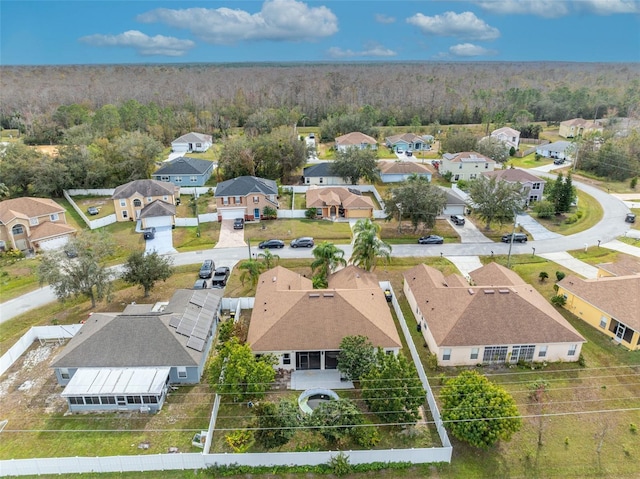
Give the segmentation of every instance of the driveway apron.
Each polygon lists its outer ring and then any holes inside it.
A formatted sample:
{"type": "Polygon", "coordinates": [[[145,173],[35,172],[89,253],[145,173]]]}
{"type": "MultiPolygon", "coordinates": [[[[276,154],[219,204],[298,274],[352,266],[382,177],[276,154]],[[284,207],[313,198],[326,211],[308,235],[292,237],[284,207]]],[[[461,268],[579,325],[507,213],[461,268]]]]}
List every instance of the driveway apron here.
{"type": "Polygon", "coordinates": [[[230,248],[248,246],[244,240],[244,229],[233,229],[234,220],[222,220],[221,225],[219,239],[214,248],[230,248]]]}
{"type": "Polygon", "coordinates": [[[173,246],[172,239],[172,230],[171,226],[161,226],[156,228],[155,237],[152,239],[146,240],[145,252],[148,253],[155,251],[159,254],[168,254],[177,252],[173,246]]]}

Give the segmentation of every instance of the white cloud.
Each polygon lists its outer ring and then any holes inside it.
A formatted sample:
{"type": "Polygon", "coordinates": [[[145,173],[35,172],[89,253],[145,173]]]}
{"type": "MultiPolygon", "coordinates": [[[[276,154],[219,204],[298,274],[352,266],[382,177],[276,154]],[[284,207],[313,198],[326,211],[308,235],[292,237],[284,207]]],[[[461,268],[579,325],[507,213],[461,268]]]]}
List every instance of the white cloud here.
{"type": "Polygon", "coordinates": [[[595,14],[600,15],[621,14],[636,13],[640,13],[640,3],[636,0],[584,0],[581,2],[576,4],[576,6],[595,14]]]}
{"type": "Polygon", "coordinates": [[[472,40],[493,40],[499,37],[500,33],[498,29],[490,26],[471,12],[463,12],[459,14],[450,11],[440,15],[436,15],[431,17],[418,13],[407,19],[407,23],[417,26],[425,35],[449,36],[472,40]]]}
{"type": "Polygon", "coordinates": [[[84,43],[95,46],[106,46],[129,47],[134,48],[139,54],[147,56],[152,55],[160,55],[176,57],[184,55],[187,51],[195,46],[194,42],[190,40],[183,40],[172,37],[158,35],[151,37],[137,30],[132,30],[116,35],[106,35],[98,34],[82,37],[78,40],[84,43]]]}
{"type": "Polygon", "coordinates": [[[137,16],[137,20],[145,23],[160,22],[170,26],[189,30],[203,41],[214,44],[231,44],[243,41],[271,40],[276,41],[309,41],[332,35],[338,31],[337,18],[330,9],[323,6],[311,8],[305,3],[294,0],[265,0],[259,13],[252,13],[238,9],[220,8],[216,9],[192,8],[178,10],[159,8],[137,16]]]}
{"type": "Polygon", "coordinates": [[[497,14],[513,15],[515,14],[532,15],[549,18],[556,18],[564,16],[577,12],[585,12],[598,15],[627,14],[640,13],[640,3],[636,0],[476,0],[475,3],[485,10],[497,14]]]}
{"type": "Polygon", "coordinates": [[[483,47],[469,43],[464,43],[449,47],[449,53],[455,56],[462,57],[468,57],[483,56],[494,55],[497,53],[493,50],[487,49],[483,47]]]}
{"type": "Polygon", "coordinates": [[[384,14],[376,14],[375,17],[375,21],[382,24],[389,24],[394,23],[396,22],[396,18],[391,16],[388,16],[384,14]]]}
{"type": "Polygon", "coordinates": [[[392,57],[397,55],[397,52],[377,44],[369,44],[365,45],[365,49],[361,51],[355,51],[348,49],[343,49],[339,47],[332,47],[327,50],[327,54],[330,58],[339,59],[343,58],[366,57],[392,57]]]}

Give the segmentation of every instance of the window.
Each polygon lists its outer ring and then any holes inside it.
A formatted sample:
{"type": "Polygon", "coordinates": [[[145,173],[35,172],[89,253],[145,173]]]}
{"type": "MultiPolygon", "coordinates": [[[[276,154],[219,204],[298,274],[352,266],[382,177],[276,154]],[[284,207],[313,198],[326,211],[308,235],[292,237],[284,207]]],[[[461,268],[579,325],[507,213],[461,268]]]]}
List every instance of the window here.
{"type": "Polygon", "coordinates": [[[477,175],[475,174],[470,174],[470,180],[476,179],[477,175]]]}
{"type": "Polygon", "coordinates": [[[442,356],[443,361],[447,361],[450,360],[451,356],[451,348],[445,348],[443,351],[443,358],[442,356]]]}
{"type": "Polygon", "coordinates": [[[128,212],[125,210],[122,211],[122,216],[124,219],[128,218],[128,212]]]}
{"type": "Polygon", "coordinates": [[[167,182],[170,181],[170,177],[168,176],[161,176],[160,180],[163,181],[167,182]]]}
{"type": "Polygon", "coordinates": [[[70,404],[83,405],[84,405],[84,401],[82,397],[69,397],[68,399],[70,404]]]}
{"type": "Polygon", "coordinates": [[[142,400],[141,396],[127,396],[127,404],[142,404],[142,400]]]}
{"type": "Polygon", "coordinates": [[[317,208],[316,211],[316,215],[320,217],[323,215],[323,211],[322,208],[317,208]]]}
{"type": "Polygon", "coordinates": [[[498,363],[505,362],[506,360],[508,348],[507,346],[493,346],[491,347],[485,347],[483,355],[483,363],[498,363]]]}
{"type": "Polygon", "coordinates": [[[259,198],[258,196],[254,196],[253,198],[253,202],[255,203],[259,203],[259,198]]]}
{"type": "Polygon", "coordinates": [[[607,322],[607,318],[604,316],[602,316],[600,322],[599,326],[604,329],[606,328],[607,322]]]}
{"type": "Polygon", "coordinates": [[[510,360],[511,363],[516,363],[520,361],[531,362],[533,359],[535,349],[535,345],[520,345],[518,346],[513,346],[511,355],[510,360]]]}
{"type": "Polygon", "coordinates": [[[471,359],[473,360],[478,359],[479,352],[479,348],[472,348],[470,358],[471,359]]]}
{"type": "Polygon", "coordinates": [[[485,163],[485,169],[488,169],[488,163],[485,163]]]}
{"type": "Polygon", "coordinates": [[[174,183],[181,183],[183,180],[181,176],[177,176],[176,178],[175,176],[174,183]]]}
{"type": "Polygon", "coordinates": [[[547,353],[548,346],[544,345],[545,346],[540,346],[538,354],[538,357],[546,357],[547,353]]]}
{"type": "Polygon", "coordinates": [[[457,173],[454,177],[454,181],[458,181],[460,179],[460,175],[458,174],[457,173]]]}
{"type": "Polygon", "coordinates": [[[283,354],[283,365],[290,365],[291,363],[290,353],[287,353],[283,354]]]}
{"type": "Polygon", "coordinates": [[[532,188],[533,189],[540,189],[540,185],[541,185],[538,181],[537,183],[533,183],[532,188]]]}
{"type": "Polygon", "coordinates": [[[196,143],[196,148],[201,148],[202,146],[202,144],[200,143],[196,143]]]}
{"type": "Polygon", "coordinates": [[[305,178],[305,183],[308,184],[310,184],[310,178],[308,177],[305,178]]]}
{"type": "Polygon", "coordinates": [[[143,404],[157,404],[158,401],[156,396],[142,396],[142,400],[143,404]]]}
{"type": "Polygon", "coordinates": [[[102,404],[106,405],[107,404],[116,404],[115,397],[111,396],[101,396],[100,399],[102,404]]]}
{"type": "Polygon", "coordinates": [[[178,366],[177,371],[178,378],[187,378],[187,371],[186,367],[179,367],[178,366]]]}
{"type": "Polygon", "coordinates": [[[459,164],[459,169],[462,169],[463,167],[462,163],[459,164]]]}
{"type": "Polygon", "coordinates": [[[242,201],[240,196],[235,196],[234,201],[235,204],[242,204],[242,201]]]}
{"type": "Polygon", "coordinates": [[[122,207],[126,207],[126,200],[124,199],[120,199],[120,206],[122,207]]]}
{"type": "Polygon", "coordinates": [[[54,222],[59,220],[59,216],[58,213],[52,213],[50,216],[50,221],[54,222]]]}
{"type": "Polygon", "coordinates": [[[319,179],[319,183],[322,184],[324,179],[321,177],[319,179]]]}
{"type": "Polygon", "coordinates": [[[477,164],[474,166],[477,168],[480,166],[477,164]]]}
{"type": "Polygon", "coordinates": [[[191,176],[190,178],[190,182],[192,182],[193,183],[198,181],[198,180],[197,176],[191,176]]]}
{"type": "Polygon", "coordinates": [[[569,348],[567,355],[570,356],[574,356],[576,352],[577,348],[577,344],[572,344],[569,348]]]}
{"type": "Polygon", "coordinates": [[[134,199],[133,204],[134,207],[141,207],[142,205],[142,203],[140,199],[134,199]]]}
{"type": "Polygon", "coordinates": [[[94,404],[100,404],[100,398],[98,397],[86,396],[88,397],[84,397],[85,404],[89,405],[94,404]]]}
{"type": "Polygon", "coordinates": [[[163,201],[169,201],[169,199],[167,195],[164,195],[163,197],[163,201]]]}
{"type": "Polygon", "coordinates": [[[66,368],[60,368],[60,375],[62,379],[70,379],[70,377],[71,377],[68,369],[66,368]]]}
{"type": "Polygon", "coordinates": [[[29,221],[31,226],[34,226],[39,224],[39,222],[38,218],[30,218],[30,220],[29,221]]]}
{"type": "Polygon", "coordinates": [[[229,203],[229,197],[224,197],[222,198],[223,202],[223,205],[228,205],[229,203]]]}
{"type": "Polygon", "coordinates": [[[147,203],[153,202],[152,201],[152,197],[147,197],[147,203]]]}

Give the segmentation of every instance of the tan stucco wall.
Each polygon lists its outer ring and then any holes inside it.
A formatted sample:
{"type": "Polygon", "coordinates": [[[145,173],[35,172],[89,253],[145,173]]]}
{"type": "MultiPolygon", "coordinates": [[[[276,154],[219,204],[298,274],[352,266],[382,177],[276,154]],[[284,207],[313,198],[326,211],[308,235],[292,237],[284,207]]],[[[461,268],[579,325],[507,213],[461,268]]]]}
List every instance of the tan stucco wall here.
{"type": "Polygon", "coordinates": [[[345,211],[345,217],[348,218],[371,218],[372,216],[372,209],[348,209],[346,210],[345,211]]]}
{"type": "Polygon", "coordinates": [[[125,203],[125,207],[120,205],[121,199],[115,199],[113,200],[117,222],[132,221],[136,221],[138,218],[136,211],[140,211],[147,205],[156,200],[161,200],[171,204],[175,204],[175,199],[174,195],[152,196],[148,202],[147,198],[139,195],[134,195],[134,196],[124,199],[125,203]],[[133,207],[134,199],[138,199],[142,202],[140,207],[133,207]],[[123,211],[127,211],[128,218],[123,218],[123,211]]]}
{"type": "MultiPolygon", "coordinates": [[[[22,239],[26,240],[28,248],[32,248],[33,244],[28,240],[31,235],[31,225],[29,220],[21,219],[16,219],[10,221],[5,225],[0,225],[0,240],[5,241],[7,249],[16,248],[15,241],[22,239]],[[18,224],[23,226],[24,233],[19,235],[13,236],[11,233],[13,227],[18,224]]],[[[32,225],[35,227],[51,221],[49,213],[46,215],[38,216],[38,225],[32,225]]],[[[66,224],[66,217],[64,212],[60,212],[58,215],[58,220],[53,223],[66,224]]]]}

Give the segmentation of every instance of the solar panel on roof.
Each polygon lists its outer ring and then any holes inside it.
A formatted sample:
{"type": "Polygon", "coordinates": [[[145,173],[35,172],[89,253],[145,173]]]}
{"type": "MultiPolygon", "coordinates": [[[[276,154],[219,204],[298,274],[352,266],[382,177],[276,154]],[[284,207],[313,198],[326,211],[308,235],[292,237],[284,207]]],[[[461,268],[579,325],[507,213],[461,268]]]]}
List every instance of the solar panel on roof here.
{"type": "Polygon", "coordinates": [[[199,352],[203,350],[205,344],[205,340],[193,336],[189,338],[189,339],[186,346],[199,352]]]}
{"type": "Polygon", "coordinates": [[[169,322],[169,326],[176,328],[177,328],[182,318],[180,315],[172,315],[170,320],[169,322]]]}
{"type": "Polygon", "coordinates": [[[184,316],[183,316],[182,320],[179,325],[177,329],[178,333],[186,336],[190,336],[196,323],[196,319],[184,316]]]}
{"type": "Polygon", "coordinates": [[[212,321],[202,320],[197,322],[192,332],[192,336],[195,336],[204,340],[208,335],[211,327],[212,321]]]}
{"type": "Polygon", "coordinates": [[[206,291],[195,291],[192,296],[190,300],[190,303],[194,304],[200,307],[203,305],[207,298],[208,294],[206,291]]]}

